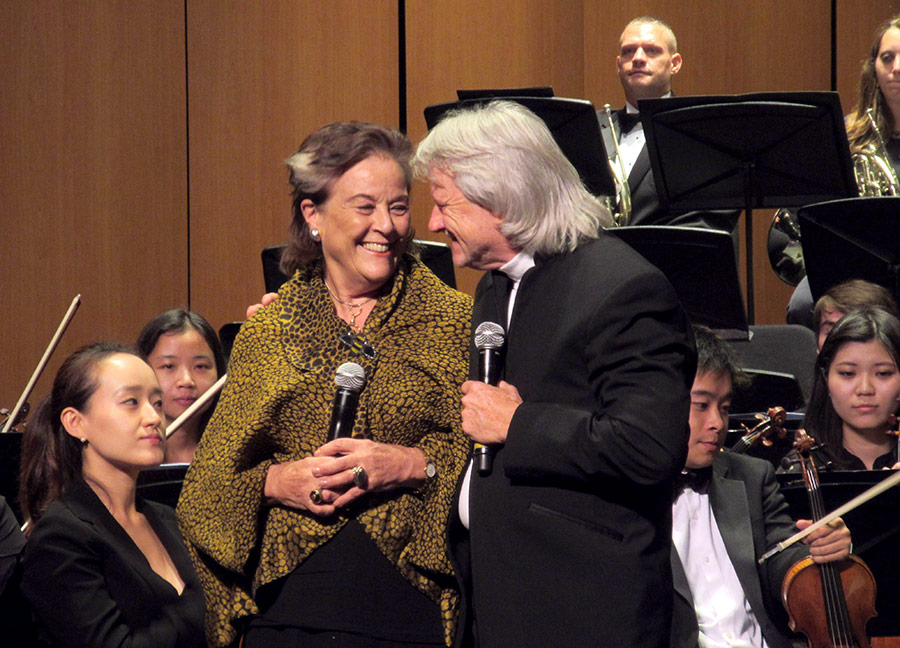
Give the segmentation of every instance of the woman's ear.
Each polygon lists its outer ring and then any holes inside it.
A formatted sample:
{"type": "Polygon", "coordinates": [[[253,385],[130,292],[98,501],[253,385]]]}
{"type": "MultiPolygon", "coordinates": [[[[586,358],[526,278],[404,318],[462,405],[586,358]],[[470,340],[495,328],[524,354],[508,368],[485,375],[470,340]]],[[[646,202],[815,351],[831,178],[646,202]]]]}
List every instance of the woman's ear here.
{"type": "Polygon", "coordinates": [[[318,229],[319,227],[318,223],[319,215],[318,209],[313,201],[309,199],[304,199],[300,205],[300,209],[307,224],[310,229],[318,229]]]}
{"type": "Polygon", "coordinates": [[[86,439],[85,432],[85,426],[84,417],[82,413],[73,407],[67,407],[60,413],[60,420],[66,432],[80,441],[84,443],[86,439]]]}

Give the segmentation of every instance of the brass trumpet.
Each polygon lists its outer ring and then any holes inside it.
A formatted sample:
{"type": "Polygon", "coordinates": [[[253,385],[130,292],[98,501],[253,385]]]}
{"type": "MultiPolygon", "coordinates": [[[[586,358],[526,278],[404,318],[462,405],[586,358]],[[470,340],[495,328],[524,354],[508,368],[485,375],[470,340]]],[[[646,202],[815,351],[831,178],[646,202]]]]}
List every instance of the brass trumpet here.
{"type": "Polygon", "coordinates": [[[610,208],[613,218],[613,226],[628,226],[631,214],[631,194],[626,171],[619,148],[618,135],[612,120],[610,104],[606,103],[604,108],[608,121],[618,164],[613,160],[609,159],[609,165],[618,188],[618,192],[616,209],[610,208]]]}

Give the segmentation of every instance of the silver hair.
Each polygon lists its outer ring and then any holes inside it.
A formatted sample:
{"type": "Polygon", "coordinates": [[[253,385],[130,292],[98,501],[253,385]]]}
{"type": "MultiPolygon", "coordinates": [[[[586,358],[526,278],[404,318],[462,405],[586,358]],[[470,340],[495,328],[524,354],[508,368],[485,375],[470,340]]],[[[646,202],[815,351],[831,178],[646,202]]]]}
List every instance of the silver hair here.
{"type": "MultiPolygon", "coordinates": [[[[641,16],[630,21],[623,30],[623,35],[625,30],[634,25],[649,24],[659,27],[664,31],[670,54],[678,53],[677,40],[674,32],[668,24],[657,18],[650,16],[641,16]]],[[[621,45],[621,36],[620,38],[620,47],[621,45]]]]}
{"type": "Polygon", "coordinates": [[[544,122],[521,104],[496,100],[489,103],[450,111],[418,146],[413,162],[414,171],[420,179],[429,180],[432,169],[438,169],[453,177],[458,188],[467,199],[501,218],[501,232],[513,247],[532,254],[550,255],[573,250],[584,240],[596,238],[600,229],[611,224],[610,214],[598,199],[588,192],[575,169],[559,148],[544,122]]]}

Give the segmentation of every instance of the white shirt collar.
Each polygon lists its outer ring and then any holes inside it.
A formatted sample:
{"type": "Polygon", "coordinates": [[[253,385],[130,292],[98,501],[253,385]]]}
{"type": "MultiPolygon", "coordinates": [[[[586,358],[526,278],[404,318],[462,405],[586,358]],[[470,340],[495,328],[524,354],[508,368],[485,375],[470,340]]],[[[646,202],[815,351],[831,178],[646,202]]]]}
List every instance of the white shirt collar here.
{"type": "Polygon", "coordinates": [[[535,265],[534,257],[525,251],[521,251],[514,257],[498,269],[505,274],[517,284],[522,278],[527,271],[535,265]]]}

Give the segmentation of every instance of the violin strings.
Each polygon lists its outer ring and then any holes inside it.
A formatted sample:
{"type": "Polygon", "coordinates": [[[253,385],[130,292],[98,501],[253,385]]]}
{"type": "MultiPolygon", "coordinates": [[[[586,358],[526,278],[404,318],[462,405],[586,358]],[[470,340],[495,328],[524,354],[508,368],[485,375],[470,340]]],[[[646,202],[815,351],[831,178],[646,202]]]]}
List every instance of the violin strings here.
{"type": "MultiPolygon", "coordinates": [[[[820,564],[819,569],[822,582],[822,588],[828,626],[829,635],[836,646],[853,646],[853,641],[842,583],[838,572],[833,564],[820,564]]],[[[808,491],[810,507],[814,520],[818,520],[825,515],[824,503],[816,470],[811,457],[803,462],[808,491]]]]}

